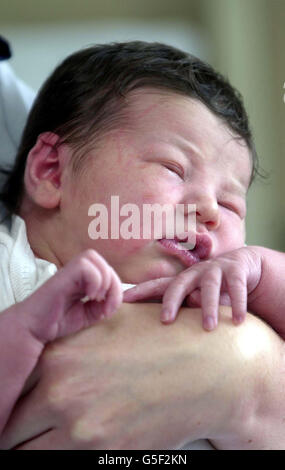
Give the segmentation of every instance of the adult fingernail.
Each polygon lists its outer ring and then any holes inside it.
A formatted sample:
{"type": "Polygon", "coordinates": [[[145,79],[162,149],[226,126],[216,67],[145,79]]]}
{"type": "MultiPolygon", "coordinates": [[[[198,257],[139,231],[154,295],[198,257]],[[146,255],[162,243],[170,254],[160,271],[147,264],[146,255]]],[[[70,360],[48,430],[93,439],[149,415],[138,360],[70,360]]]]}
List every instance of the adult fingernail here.
{"type": "Polygon", "coordinates": [[[237,323],[237,325],[243,322],[244,318],[242,315],[238,315],[240,316],[234,317],[234,321],[236,325],[237,323]]]}

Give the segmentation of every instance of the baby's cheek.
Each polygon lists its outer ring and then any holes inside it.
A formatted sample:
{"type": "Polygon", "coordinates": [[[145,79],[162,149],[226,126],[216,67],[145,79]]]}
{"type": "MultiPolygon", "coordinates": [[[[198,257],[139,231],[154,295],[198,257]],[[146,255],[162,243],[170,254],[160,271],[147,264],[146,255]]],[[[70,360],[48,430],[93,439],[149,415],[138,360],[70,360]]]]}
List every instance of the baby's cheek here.
{"type": "Polygon", "coordinates": [[[235,235],[234,239],[234,243],[237,245],[236,248],[240,248],[240,247],[244,246],[245,242],[245,221],[240,219],[238,219],[236,225],[233,225],[233,230],[235,235]]]}
{"type": "Polygon", "coordinates": [[[240,248],[244,246],[245,240],[245,225],[244,221],[235,216],[230,219],[222,220],[219,229],[215,234],[217,248],[214,256],[217,256],[226,252],[234,250],[240,248]]]}

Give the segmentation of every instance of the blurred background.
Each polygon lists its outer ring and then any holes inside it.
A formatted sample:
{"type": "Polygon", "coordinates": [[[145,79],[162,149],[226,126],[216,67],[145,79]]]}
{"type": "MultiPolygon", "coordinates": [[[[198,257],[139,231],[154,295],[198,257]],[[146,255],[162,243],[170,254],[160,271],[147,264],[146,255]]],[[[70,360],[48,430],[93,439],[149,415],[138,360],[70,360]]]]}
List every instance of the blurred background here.
{"type": "Polygon", "coordinates": [[[0,34],[8,39],[14,52],[10,63],[20,78],[36,90],[58,62],[71,52],[93,43],[140,39],[148,41],[161,41],[184,49],[207,61],[228,77],[233,85],[242,93],[250,119],[262,168],[269,173],[266,181],[257,179],[250,190],[248,199],[247,244],[258,244],[285,251],[285,111],[285,0],[94,0],[50,0],[46,2],[35,0],[1,0],[0,34]]]}

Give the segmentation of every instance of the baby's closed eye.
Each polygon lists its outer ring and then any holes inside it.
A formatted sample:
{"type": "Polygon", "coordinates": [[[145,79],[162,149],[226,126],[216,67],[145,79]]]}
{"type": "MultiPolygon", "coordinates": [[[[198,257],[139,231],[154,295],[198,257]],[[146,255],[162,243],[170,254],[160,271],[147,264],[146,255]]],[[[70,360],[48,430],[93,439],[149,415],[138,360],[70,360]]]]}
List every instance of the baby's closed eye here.
{"type": "Polygon", "coordinates": [[[218,205],[226,210],[238,215],[239,217],[243,219],[245,217],[246,213],[246,208],[244,203],[240,203],[240,204],[232,202],[226,201],[218,201],[218,205]]]}

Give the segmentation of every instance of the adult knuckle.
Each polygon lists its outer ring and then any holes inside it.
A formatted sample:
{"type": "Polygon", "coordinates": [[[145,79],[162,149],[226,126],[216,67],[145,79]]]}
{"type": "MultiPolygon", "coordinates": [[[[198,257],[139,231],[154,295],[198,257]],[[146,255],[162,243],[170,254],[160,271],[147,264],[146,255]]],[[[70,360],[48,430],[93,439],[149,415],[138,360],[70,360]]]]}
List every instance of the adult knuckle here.
{"type": "Polygon", "coordinates": [[[106,439],[104,428],[99,424],[101,423],[96,422],[88,416],[84,415],[79,417],[73,421],[70,427],[70,437],[71,441],[76,443],[78,448],[89,449],[98,449],[102,448],[102,444],[106,439]]]}
{"type": "Polygon", "coordinates": [[[67,389],[63,383],[49,383],[43,387],[43,391],[45,396],[47,407],[51,412],[57,412],[55,413],[61,412],[65,409],[68,404],[69,393],[67,389]]]}

